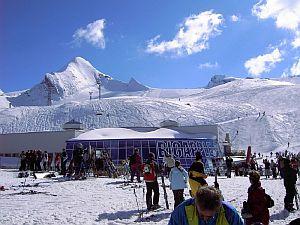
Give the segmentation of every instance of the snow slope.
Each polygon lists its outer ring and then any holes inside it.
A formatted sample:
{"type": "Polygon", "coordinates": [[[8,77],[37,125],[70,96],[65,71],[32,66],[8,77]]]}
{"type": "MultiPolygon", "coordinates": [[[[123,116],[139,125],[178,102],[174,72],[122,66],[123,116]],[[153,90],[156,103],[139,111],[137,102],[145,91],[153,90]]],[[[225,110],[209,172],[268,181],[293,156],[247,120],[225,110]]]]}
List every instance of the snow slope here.
{"type": "MultiPolygon", "coordinates": [[[[35,224],[94,224],[109,225],[136,224],[163,225],[167,224],[174,205],[173,196],[171,189],[167,188],[168,198],[170,205],[170,210],[165,210],[165,203],[160,178],[160,196],[159,203],[164,209],[155,213],[144,213],[142,221],[147,221],[142,223],[138,216],[140,210],[145,210],[146,206],[145,201],[145,183],[137,184],[141,186],[135,188],[137,199],[135,198],[134,189],[124,183],[125,179],[95,178],[91,178],[81,181],[64,181],[61,179],[37,179],[27,178],[26,184],[31,186],[36,185],[36,187],[18,187],[24,182],[24,178],[16,178],[17,172],[4,170],[0,170],[0,184],[9,189],[0,193],[1,208],[0,215],[0,223],[4,225],[35,224]],[[31,190],[43,193],[31,195],[15,195],[23,191],[28,192],[31,190]],[[148,222],[146,218],[150,218],[148,222]]],[[[286,225],[292,220],[300,216],[299,211],[290,214],[285,210],[283,210],[283,201],[285,193],[283,185],[283,180],[266,180],[262,178],[261,182],[266,191],[275,201],[275,206],[270,209],[270,225],[286,225]]],[[[243,203],[247,198],[247,190],[250,184],[248,177],[234,177],[230,179],[223,177],[219,177],[218,181],[225,200],[234,206],[240,212],[243,203]]],[[[207,177],[208,184],[212,185],[214,181],[214,177],[207,177]]],[[[189,198],[188,190],[185,188],[185,199],[189,198]]],[[[299,188],[300,185],[298,180],[297,187],[299,188]]]]}
{"type": "MultiPolygon", "coordinates": [[[[213,88],[183,89],[164,89],[150,88],[139,83],[133,79],[126,83],[116,80],[100,72],[84,59],[77,56],[62,72],[47,74],[43,82],[28,90],[15,95],[8,95],[5,99],[11,101],[14,107],[10,109],[0,106],[0,133],[23,132],[53,130],[61,130],[61,125],[69,120],[74,119],[85,124],[87,129],[107,127],[158,126],[161,121],[170,119],[177,121],[181,125],[209,124],[218,123],[220,127],[220,133],[222,140],[227,132],[231,134],[234,149],[246,149],[248,145],[252,145],[254,151],[268,152],[276,149],[285,150],[289,141],[291,150],[297,152],[300,141],[300,77],[273,79],[254,79],[230,78],[230,82],[222,84],[215,81],[213,88]],[[46,81],[51,83],[53,87],[53,106],[47,106],[47,90],[46,81]],[[101,83],[101,100],[98,99],[98,92],[97,81],[101,83]],[[89,100],[89,92],[92,92],[92,100],[89,100]],[[98,112],[103,114],[97,117],[98,112]]],[[[225,80],[218,77],[217,81],[225,80]]]]}
{"type": "Polygon", "coordinates": [[[0,109],[3,108],[8,108],[9,106],[9,100],[8,102],[7,97],[5,93],[0,89],[0,109]]]}

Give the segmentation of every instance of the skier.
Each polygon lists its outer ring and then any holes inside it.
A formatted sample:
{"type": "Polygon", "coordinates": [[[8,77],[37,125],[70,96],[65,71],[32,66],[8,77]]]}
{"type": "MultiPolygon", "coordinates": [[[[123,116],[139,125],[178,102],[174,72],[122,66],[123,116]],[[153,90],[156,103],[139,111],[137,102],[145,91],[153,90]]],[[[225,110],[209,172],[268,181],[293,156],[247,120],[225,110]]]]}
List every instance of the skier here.
{"type": "Polygon", "coordinates": [[[276,170],[277,166],[277,165],[273,160],[272,158],[270,166],[271,168],[273,179],[277,179],[277,168],[276,170]]]}
{"type": "Polygon", "coordinates": [[[62,175],[66,175],[66,165],[68,157],[67,156],[66,150],[64,148],[62,149],[61,158],[61,173],[62,175]]]}
{"type": "Polygon", "coordinates": [[[188,187],[187,186],[188,174],[186,170],[180,165],[180,161],[175,161],[175,167],[172,168],[170,172],[169,178],[170,182],[170,187],[173,192],[174,198],[174,209],[182,202],[184,201],[184,195],[183,197],[184,189],[188,187]]]}
{"type": "Polygon", "coordinates": [[[196,225],[200,224],[219,225],[225,224],[228,225],[242,225],[244,224],[241,218],[235,208],[226,202],[222,201],[222,196],[219,190],[213,187],[209,186],[204,186],[199,189],[196,194],[194,198],[189,199],[185,201],[175,208],[171,215],[168,225],[196,225]]]}
{"type": "Polygon", "coordinates": [[[175,165],[175,161],[173,157],[170,154],[166,153],[164,158],[165,168],[166,176],[169,177],[169,174],[171,170],[175,165]]]}
{"type": "Polygon", "coordinates": [[[55,169],[58,173],[60,170],[60,166],[61,158],[60,153],[55,153],[55,169]]]}
{"type": "Polygon", "coordinates": [[[284,177],[284,184],[286,191],[286,195],[284,199],[285,209],[291,212],[295,210],[293,207],[293,201],[297,192],[296,189],[297,174],[297,170],[293,169],[290,163],[290,160],[285,158],[283,171],[284,177]]]}
{"type": "Polygon", "coordinates": [[[250,161],[250,169],[253,170],[257,170],[257,163],[254,156],[253,155],[250,161]]]}
{"type": "Polygon", "coordinates": [[[75,179],[79,179],[81,175],[81,172],[83,160],[83,145],[80,143],[78,143],[75,147],[74,151],[73,152],[73,159],[75,174],[75,179]]]}
{"type": "Polygon", "coordinates": [[[137,181],[140,182],[141,182],[140,177],[141,168],[142,164],[142,159],[139,153],[139,149],[136,148],[134,151],[134,154],[130,156],[129,160],[129,164],[131,172],[131,182],[133,182],[135,174],[137,177],[137,181]]]}
{"type": "Polygon", "coordinates": [[[280,154],[277,160],[277,163],[280,176],[281,178],[285,177],[283,176],[284,170],[283,171],[284,166],[284,159],[280,154]]]}
{"type": "Polygon", "coordinates": [[[26,170],[26,155],[24,151],[22,151],[20,155],[20,159],[21,163],[19,170],[19,171],[23,171],[26,170]]]}
{"type": "Polygon", "coordinates": [[[144,178],[146,185],[147,192],[146,193],[146,198],[147,210],[153,210],[159,208],[160,206],[158,205],[159,201],[159,187],[157,179],[159,171],[158,164],[154,161],[155,157],[154,153],[149,152],[148,159],[146,162],[143,166],[144,178]],[[152,191],[154,192],[153,201],[152,200],[152,191]]]}
{"type": "Polygon", "coordinates": [[[270,165],[271,165],[268,159],[266,158],[267,159],[263,160],[263,162],[265,166],[265,173],[266,179],[269,178],[270,178],[271,173],[270,169],[270,165]]]}
{"type": "Polygon", "coordinates": [[[231,178],[231,171],[232,169],[233,159],[229,156],[226,157],[226,163],[227,171],[226,175],[227,173],[227,178],[231,178]]]}
{"type": "Polygon", "coordinates": [[[42,161],[44,171],[47,171],[48,158],[48,154],[47,151],[44,151],[42,161]]]}
{"type": "Polygon", "coordinates": [[[247,218],[245,219],[246,225],[253,225],[251,224],[256,223],[260,222],[264,225],[268,225],[270,217],[268,208],[269,204],[267,199],[266,196],[265,190],[261,187],[260,176],[258,172],[256,171],[251,171],[249,175],[249,180],[251,184],[251,185],[248,190],[248,195],[247,204],[249,211],[249,212],[252,216],[251,218],[247,218]]]}
{"type": "Polygon", "coordinates": [[[191,196],[194,197],[199,187],[202,186],[207,185],[207,183],[205,179],[207,178],[207,176],[204,171],[204,165],[201,161],[202,157],[200,152],[196,152],[195,157],[196,155],[196,158],[194,162],[192,164],[188,171],[189,173],[189,182],[191,190],[191,196]]]}

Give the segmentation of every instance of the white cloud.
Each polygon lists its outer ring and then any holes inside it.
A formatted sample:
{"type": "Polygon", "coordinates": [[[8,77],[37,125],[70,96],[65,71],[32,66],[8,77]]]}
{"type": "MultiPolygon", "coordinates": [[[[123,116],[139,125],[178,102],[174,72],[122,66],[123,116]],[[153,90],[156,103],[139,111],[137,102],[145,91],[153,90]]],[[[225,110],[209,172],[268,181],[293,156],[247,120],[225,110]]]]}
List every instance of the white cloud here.
{"type": "Polygon", "coordinates": [[[297,62],[294,63],[290,70],[292,76],[300,76],[300,57],[297,62]]]}
{"type": "Polygon", "coordinates": [[[296,37],[292,43],[292,45],[295,49],[296,48],[300,47],[300,31],[297,31],[296,33],[296,37]]]}
{"type": "Polygon", "coordinates": [[[254,58],[252,58],[246,61],[244,65],[245,67],[248,71],[248,73],[255,77],[259,77],[262,73],[269,72],[273,67],[274,69],[275,64],[282,61],[282,55],[278,48],[277,47],[274,51],[268,54],[262,55],[260,55],[254,58]]]}
{"type": "Polygon", "coordinates": [[[105,47],[104,29],[105,27],[105,19],[99,19],[101,20],[97,20],[87,25],[85,28],[81,28],[77,29],[73,35],[74,41],[78,43],[82,43],[80,42],[85,41],[88,43],[89,43],[98,48],[100,48],[104,49],[105,47]]]}
{"type": "Polygon", "coordinates": [[[223,16],[220,14],[216,14],[211,11],[207,11],[188,17],[184,20],[183,24],[180,25],[179,30],[175,36],[173,40],[167,41],[162,41],[158,44],[159,35],[148,41],[146,52],[151,53],[162,54],[166,52],[170,52],[174,53],[178,55],[183,55],[185,54],[190,55],[194,53],[201,52],[209,47],[208,42],[211,37],[221,34],[221,31],[217,28],[222,24],[223,20],[223,16]]]}
{"type": "Polygon", "coordinates": [[[237,22],[241,19],[236,15],[232,15],[230,18],[232,22],[237,22]]]}
{"type": "Polygon", "coordinates": [[[220,65],[216,62],[214,63],[207,62],[202,64],[201,63],[198,67],[199,69],[203,69],[208,68],[209,69],[216,68],[220,65]]]}
{"type": "Polygon", "coordinates": [[[266,19],[271,18],[275,19],[277,28],[281,28],[286,29],[293,31],[296,35],[295,39],[292,44],[295,48],[300,46],[300,40],[297,38],[300,38],[299,32],[300,32],[300,0],[262,0],[253,6],[252,11],[254,15],[261,19],[266,19]]]}

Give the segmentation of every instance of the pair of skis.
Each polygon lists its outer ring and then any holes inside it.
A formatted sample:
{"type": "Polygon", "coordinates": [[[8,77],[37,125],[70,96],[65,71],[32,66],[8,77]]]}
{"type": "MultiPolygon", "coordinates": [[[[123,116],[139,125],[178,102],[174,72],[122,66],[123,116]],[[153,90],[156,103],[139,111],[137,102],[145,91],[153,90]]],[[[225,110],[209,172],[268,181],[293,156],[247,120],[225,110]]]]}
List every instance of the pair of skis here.
{"type": "Polygon", "coordinates": [[[295,201],[297,210],[299,210],[299,204],[300,198],[297,187],[296,186],[295,184],[295,190],[296,192],[295,197],[295,201]]]}
{"type": "Polygon", "coordinates": [[[162,181],[162,185],[164,193],[164,197],[166,206],[166,209],[169,209],[168,197],[167,194],[166,187],[164,179],[164,175],[162,173],[161,177],[162,181]]]}

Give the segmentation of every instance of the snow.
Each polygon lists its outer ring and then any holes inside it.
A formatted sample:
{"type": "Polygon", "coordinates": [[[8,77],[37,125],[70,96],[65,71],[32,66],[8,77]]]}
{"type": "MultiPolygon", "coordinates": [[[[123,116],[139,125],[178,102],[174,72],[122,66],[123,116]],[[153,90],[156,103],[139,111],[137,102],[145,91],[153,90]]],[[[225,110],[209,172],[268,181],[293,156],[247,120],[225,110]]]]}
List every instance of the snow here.
{"type": "Polygon", "coordinates": [[[210,88],[220,85],[233,81],[238,79],[240,78],[228,77],[224,76],[226,75],[214,75],[211,79],[207,86],[207,88],[210,88]]]}
{"type": "Polygon", "coordinates": [[[88,61],[80,57],[75,57],[61,72],[47,73],[41,83],[15,97],[11,97],[10,100],[14,106],[32,106],[36,105],[40,106],[44,106],[48,104],[48,93],[51,89],[52,100],[54,100],[53,104],[59,104],[61,100],[64,102],[82,98],[84,96],[87,100],[89,97],[89,92],[98,93],[98,83],[100,82],[104,93],[113,91],[124,92],[146,91],[149,88],[141,84],[132,78],[128,83],[116,80],[94,68],[88,61]]]}
{"type": "Polygon", "coordinates": [[[7,97],[5,93],[0,89],[0,109],[3,108],[8,108],[9,106],[9,100],[8,102],[7,97]]]}
{"type": "Polygon", "coordinates": [[[166,139],[183,138],[183,139],[187,138],[194,139],[213,138],[212,135],[202,133],[200,134],[189,134],[182,132],[166,128],[160,128],[153,131],[146,131],[138,130],[140,131],[130,129],[128,128],[103,128],[101,129],[97,129],[89,131],[79,135],[78,137],[71,139],[72,141],[89,140],[100,140],[111,139],[109,140],[116,139],[137,139],[150,138],[157,139],[161,138],[166,139]]]}
{"type": "MultiPolygon", "coordinates": [[[[90,178],[80,181],[65,181],[61,178],[45,179],[39,179],[27,178],[25,185],[37,185],[34,187],[27,187],[23,188],[21,184],[25,181],[25,178],[16,178],[17,172],[10,170],[0,170],[0,185],[4,185],[8,190],[0,192],[1,205],[0,218],[0,223],[5,225],[24,224],[99,224],[107,225],[130,224],[145,224],[139,221],[138,216],[139,212],[133,189],[129,185],[125,185],[124,179],[120,178],[116,179],[104,178],[90,178]],[[32,190],[44,193],[29,195],[12,195],[23,191],[27,191],[32,190]]],[[[287,224],[292,220],[300,217],[300,212],[293,213],[289,213],[283,209],[283,202],[285,191],[283,184],[283,180],[266,179],[262,178],[262,185],[266,191],[275,201],[275,206],[270,209],[271,225],[283,225],[287,224]]],[[[223,177],[219,177],[218,181],[224,197],[226,201],[232,204],[240,212],[242,206],[242,202],[247,199],[247,189],[250,185],[247,177],[234,177],[230,179],[223,177]]],[[[144,213],[143,218],[153,215],[152,220],[146,224],[164,225],[168,223],[169,217],[173,207],[174,202],[171,190],[167,189],[171,210],[163,210],[153,213],[144,213]]],[[[140,187],[135,188],[140,211],[146,208],[144,191],[146,186],[143,182],[140,187]]],[[[160,185],[160,205],[164,208],[165,204],[162,187],[160,185]]],[[[212,185],[214,181],[214,177],[208,177],[207,182],[212,185]]],[[[189,198],[188,191],[186,188],[185,193],[185,199],[189,198]]],[[[296,186],[299,188],[299,181],[296,186]]]]}
{"type": "Polygon", "coordinates": [[[8,133],[53,130],[62,130],[61,125],[73,119],[83,123],[87,129],[126,127],[157,127],[163,120],[174,120],[182,126],[213,124],[220,124],[220,135],[223,141],[225,133],[229,133],[233,142],[233,149],[246,149],[248,145],[252,145],[253,152],[267,152],[286,149],[288,141],[291,146],[295,146],[292,151],[297,152],[300,141],[300,78],[294,77],[271,79],[247,79],[228,77],[215,77],[211,80],[223,81],[231,81],[211,88],[181,89],[166,89],[150,88],[131,79],[128,83],[116,80],[94,68],[89,62],[82,58],[77,57],[68,64],[62,71],[45,75],[47,80],[54,85],[53,96],[53,106],[47,106],[48,89],[45,84],[45,79],[39,84],[30,89],[12,94],[7,93],[0,97],[0,133],[8,133]],[[101,100],[98,99],[97,79],[101,80],[101,100]],[[12,102],[13,108],[8,109],[8,101],[12,102]],[[92,92],[92,100],[89,100],[89,92],[92,92]]]}

